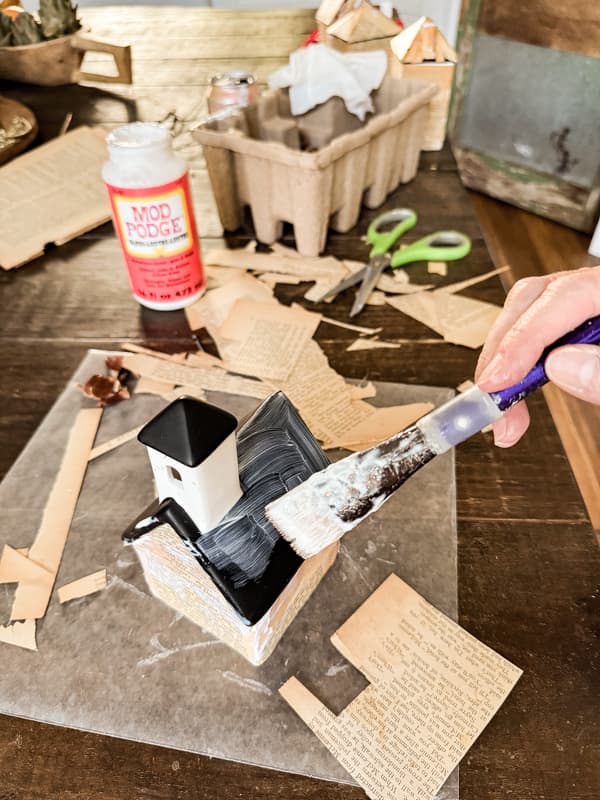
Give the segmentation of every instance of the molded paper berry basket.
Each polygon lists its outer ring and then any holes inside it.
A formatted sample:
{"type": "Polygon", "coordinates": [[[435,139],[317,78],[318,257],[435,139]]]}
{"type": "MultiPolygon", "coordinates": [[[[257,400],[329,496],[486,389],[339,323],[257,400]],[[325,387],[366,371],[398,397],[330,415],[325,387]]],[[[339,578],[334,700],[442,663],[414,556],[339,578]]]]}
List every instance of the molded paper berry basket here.
{"type": "Polygon", "coordinates": [[[269,245],[280,238],[284,221],[293,224],[298,252],[306,256],[316,256],[324,249],[328,226],[339,232],[349,231],[357,222],[363,201],[368,208],[377,208],[399,184],[410,181],[416,174],[430,101],[437,91],[437,86],[424,81],[395,79],[388,76],[373,95],[375,111],[362,126],[355,116],[347,112],[340,98],[334,98],[301,116],[291,116],[287,90],[269,91],[247,108],[209,118],[195,129],[194,136],[202,144],[221,222],[226,230],[234,231],[242,224],[244,206],[250,206],[257,238],[269,245]]]}

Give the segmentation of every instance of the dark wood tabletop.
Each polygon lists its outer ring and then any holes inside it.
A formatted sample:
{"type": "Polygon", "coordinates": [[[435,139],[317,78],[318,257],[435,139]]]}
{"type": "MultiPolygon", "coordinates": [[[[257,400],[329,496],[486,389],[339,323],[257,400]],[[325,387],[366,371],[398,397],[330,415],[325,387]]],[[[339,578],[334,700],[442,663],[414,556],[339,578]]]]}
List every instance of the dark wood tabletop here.
{"type": "MultiPolygon", "coordinates": [[[[461,765],[461,796],[466,800],[597,800],[600,795],[600,555],[581,497],[542,395],[531,399],[532,426],[522,443],[507,451],[494,447],[489,436],[480,435],[457,448],[459,601],[460,623],[470,632],[523,669],[524,676],[461,765]]],[[[0,424],[0,472],[7,471],[89,347],[112,348],[126,340],[170,351],[196,348],[182,312],[154,312],[142,309],[132,300],[112,226],[108,224],[19,269],[0,274],[2,409],[0,424]]],[[[260,82],[298,46],[313,26],[313,12],[240,12],[131,6],[86,10],[84,20],[98,34],[134,44],[134,85],[130,87],[71,86],[51,89],[0,83],[0,93],[28,104],[38,116],[42,141],[56,135],[67,113],[73,113],[72,126],[162,119],[171,114],[181,150],[190,158],[197,190],[207,187],[200,148],[192,143],[186,131],[202,111],[209,75],[234,67],[254,71],[260,82]]],[[[0,800],[95,800],[263,798],[361,798],[362,790],[8,717],[0,717],[0,800]]],[[[454,387],[472,376],[478,352],[443,342],[429,329],[388,306],[366,308],[359,322],[383,329],[381,338],[402,343],[399,349],[346,352],[353,333],[322,323],[316,336],[335,369],[346,377],[454,387]]],[[[471,255],[451,267],[454,281],[494,269],[469,197],[462,187],[449,149],[436,153],[423,154],[417,178],[387,198],[385,207],[409,206],[419,211],[419,233],[447,227],[462,230],[474,240],[471,255]]],[[[326,252],[353,259],[365,259],[366,249],[360,238],[374,213],[365,209],[356,228],[345,235],[330,234],[326,252]]],[[[493,278],[466,291],[470,296],[502,304],[505,294],[499,278],[493,278]]],[[[351,299],[348,293],[322,309],[329,316],[346,321],[351,299]]],[[[277,295],[282,302],[300,301],[307,286],[278,286],[277,295]]],[[[228,245],[239,246],[253,236],[249,220],[243,229],[227,237],[228,245]]],[[[218,237],[217,223],[208,219],[200,220],[200,228],[218,237]]],[[[415,280],[423,279],[424,266],[415,266],[415,280]]],[[[283,239],[293,246],[291,228],[283,239]]]]}

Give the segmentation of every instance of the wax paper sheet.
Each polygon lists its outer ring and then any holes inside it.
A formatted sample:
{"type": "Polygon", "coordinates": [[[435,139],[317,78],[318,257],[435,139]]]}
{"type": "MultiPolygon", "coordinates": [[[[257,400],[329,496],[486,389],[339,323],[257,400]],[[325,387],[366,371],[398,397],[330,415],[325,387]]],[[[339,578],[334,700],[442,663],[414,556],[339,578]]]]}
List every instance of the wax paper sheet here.
{"type": "MultiPolygon", "coordinates": [[[[405,485],[381,509],[344,538],[338,559],[284,636],[271,658],[258,668],[149,595],[134,549],[121,544],[121,530],[154,498],[152,475],[144,447],[133,440],[89,464],[57,580],[56,587],[105,567],[108,573],[108,587],[98,594],[60,605],[55,590],[46,617],[38,623],[38,653],[0,644],[0,713],[8,714],[337,781],[354,782],[278,694],[278,687],[294,674],[337,714],[365,685],[365,679],[334,650],[328,638],[392,571],[397,574],[453,619],[457,614],[455,484],[453,451],[435,459],[405,485]]],[[[90,351],[0,487],[3,521],[0,542],[26,548],[33,541],[77,411],[87,401],[74,386],[103,368],[104,352],[90,351]]],[[[166,404],[157,396],[137,395],[131,400],[105,409],[96,443],[101,443],[148,420],[166,404]]],[[[432,400],[437,405],[453,395],[449,389],[377,383],[376,406],[432,400]]],[[[209,393],[208,400],[228,409],[242,420],[260,401],[209,393]]],[[[8,621],[14,586],[0,585],[0,622],[8,621]]],[[[459,797],[456,772],[438,796],[446,800],[459,797]]]]}

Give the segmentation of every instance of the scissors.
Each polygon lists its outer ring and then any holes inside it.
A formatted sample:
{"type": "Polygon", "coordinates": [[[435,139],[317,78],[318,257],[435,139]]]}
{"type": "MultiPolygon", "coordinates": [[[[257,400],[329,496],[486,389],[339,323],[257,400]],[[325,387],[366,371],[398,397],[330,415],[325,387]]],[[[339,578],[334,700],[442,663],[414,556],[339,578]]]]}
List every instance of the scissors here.
{"type": "Polygon", "coordinates": [[[369,256],[369,261],[364,267],[340,282],[323,296],[323,300],[333,297],[351,286],[361,283],[349,316],[356,316],[362,309],[384,270],[389,266],[393,269],[403,265],[417,261],[448,261],[461,259],[468,254],[471,248],[471,241],[465,234],[455,231],[438,231],[393,252],[393,248],[399,238],[416,225],[417,215],[411,208],[397,208],[379,215],[369,226],[366,239],[372,246],[369,256]],[[382,229],[394,222],[393,228],[382,229]]]}

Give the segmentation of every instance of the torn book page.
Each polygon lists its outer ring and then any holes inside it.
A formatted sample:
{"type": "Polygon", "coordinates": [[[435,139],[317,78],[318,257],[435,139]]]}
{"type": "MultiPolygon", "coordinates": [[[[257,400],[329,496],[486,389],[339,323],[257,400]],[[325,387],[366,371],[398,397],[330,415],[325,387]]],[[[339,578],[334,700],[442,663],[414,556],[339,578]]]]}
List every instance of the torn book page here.
{"type": "Polygon", "coordinates": [[[0,264],[5,270],[17,267],[43,254],[44,248],[48,243],[62,244],[108,221],[111,216],[109,200],[101,176],[101,168],[106,158],[105,133],[100,129],[83,126],[35,148],[2,167],[0,175],[0,264]]]}
{"type": "Polygon", "coordinates": [[[397,343],[381,341],[377,339],[373,339],[359,338],[353,342],[346,349],[347,352],[378,349],[397,349],[401,347],[401,344],[397,343]]]}
{"type": "Polygon", "coordinates": [[[320,321],[339,327],[367,335],[374,335],[379,333],[383,330],[381,327],[377,328],[370,328],[354,324],[341,321],[324,316],[322,316],[320,321]]]}
{"type": "Polygon", "coordinates": [[[221,359],[202,350],[198,350],[187,353],[184,363],[188,366],[203,368],[218,367],[225,370],[225,365],[221,359]]]}
{"type": "Polygon", "coordinates": [[[237,268],[213,266],[205,266],[204,270],[207,282],[206,287],[208,291],[212,290],[234,280],[238,279],[246,274],[247,270],[241,268],[237,268]]]}
{"type": "Polygon", "coordinates": [[[28,650],[37,651],[36,636],[36,621],[33,619],[22,621],[18,621],[8,625],[0,625],[0,642],[20,647],[28,650]]]}
{"type": "Polygon", "coordinates": [[[123,355],[123,366],[135,374],[174,384],[178,386],[186,386],[211,391],[219,391],[231,394],[238,394],[264,400],[273,391],[270,386],[261,382],[228,374],[221,369],[200,369],[182,364],[173,363],[153,357],[140,354],[123,355]]]}
{"type": "Polygon", "coordinates": [[[94,573],[64,585],[58,588],[58,600],[62,604],[74,599],[78,599],[103,590],[107,584],[107,578],[106,569],[102,569],[94,573]]]}
{"type": "Polygon", "coordinates": [[[371,398],[376,396],[376,388],[372,382],[369,381],[360,385],[352,384],[347,384],[351,398],[354,399],[364,399],[371,398]]]}
{"type": "Polygon", "coordinates": [[[336,440],[374,412],[374,407],[360,400],[353,399],[348,385],[342,377],[330,367],[327,358],[315,340],[310,340],[301,355],[288,379],[274,384],[284,392],[299,411],[304,421],[315,436],[322,441],[336,440]]]}
{"type": "Polygon", "coordinates": [[[281,695],[373,800],[432,800],[453,770],[501,706],[521,675],[521,670],[479,641],[431,605],[393,573],[331,637],[332,643],[346,659],[364,674],[370,683],[337,717],[293,676],[280,689],[281,695]]]}
{"type": "Polygon", "coordinates": [[[492,325],[501,311],[500,307],[490,303],[454,294],[449,286],[432,292],[426,292],[408,296],[387,297],[388,304],[429,327],[441,335],[446,341],[475,349],[482,346],[492,325]]]}
{"type": "Polygon", "coordinates": [[[230,314],[218,331],[221,355],[229,371],[271,380],[287,380],[308,342],[313,336],[320,322],[320,315],[303,309],[297,306],[291,307],[273,303],[259,303],[240,299],[232,308],[230,314]]]}
{"type": "Polygon", "coordinates": [[[302,282],[300,278],[296,276],[274,273],[260,273],[257,279],[264,283],[272,289],[279,284],[296,285],[302,282]]]}
{"type": "Polygon", "coordinates": [[[375,408],[373,413],[351,429],[336,441],[325,442],[322,447],[326,450],[341,448],[356,452],[365,450],[376,445],[408,427],[433,409],[433,403],[413,403],[404,405],[379,408],[375,408]]]}
{"type": "Polygon", "coordinates": [[[179,363],[184,363],[186,360],[187,353],[180,353],[170,354],[165,352],[144,347],[131,342],[125,342],[122,346],[122,350],[129,352],[148,355],[168,361],[179,363]]]}
{"type": "Polygon", "coordinates": [[[47,501],[40,526],[29,552],[28,558],[48,570],[53,576],[46,591],[42,592],[37,586],[33,591],[31,584],[22,581],[18,584],[11,613],[11,620],[25,620],[41,618],[45,614],[55,577],[58,570],[87,467],[89,456],[100,421],[103,408],[87,408],[79,411],[71,430],[59,470],[47,501]]]}
{"type": "Polygon", "coordinates": [[[205,327],[213,339],[218,339],[218,330],[228,317],[233,306],[238,300],[253,300],[257,302],[278,302],[273,296],[272,290],[251,275],[245,275],[205,294],[197,301],[184,309],[189,326],[192,331],[205,327]]]}
{"type": "Polygon", "coordinates": [[[376,285],[377,289],[387,294],[413,294],[422,292],[433,288],[432,284],[421,285],[397,280],[394,276],[384,273],[379,278],[376,285]]]}
{"type": "Polygon", "coordinates": [[[503,274],[510,270],[510,266],[504,266],[499,268],[489,271],[480,275],[444,286],[436,290],[441,293],[449,293],[453,294],[464,290],[465,289],[486,281],[495,276],[503,274]]]}
{"type": "Polygon", "coordinates": [[[162,396],[173,390],[175,388],[174,384],[162,381],[158,381],[154,379],[143,376],[141,376],[137,381],[135,388],[135,394],[144,394],[144,393],[162,396]]]}
{"type": "Polygon", "coordinates": [[[342,262],[332,256],[316,257],[301,257],[282,255],[275,253],[250,253],[242,249],[225,249],[213,249],[207,253],[204,259],[204,263],[209,266],[220,266],[246,269],[253,272],[280,273],[296,276],[305,281],[327,280],[336,281],[340,280],[348,273],[342,262]]]}

